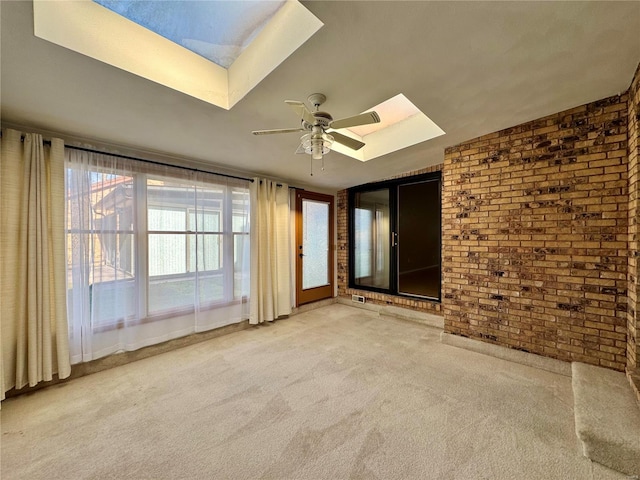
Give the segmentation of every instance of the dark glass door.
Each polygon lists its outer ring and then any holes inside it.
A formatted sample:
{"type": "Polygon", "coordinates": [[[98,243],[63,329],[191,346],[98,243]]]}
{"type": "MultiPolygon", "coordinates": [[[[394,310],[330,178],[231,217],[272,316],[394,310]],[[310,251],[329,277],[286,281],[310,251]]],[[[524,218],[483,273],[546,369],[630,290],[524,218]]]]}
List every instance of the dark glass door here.
{"type": "Polygon", "coordinates": [[[440,174],[436,173],[387,181],[353,188],[349,194],[349,231],[350,287],[392,294],[440,300],[441,280],[441,207],[440,174]]]}
{"type": "Polygon", "coordinates": [[[434,298],[440,298],[440,247],[441,239],[440,216],[440,193],[437,181],[427,181],[398,186],[398,232],[397,243],[398,293],[407,295],[434,298]]]}

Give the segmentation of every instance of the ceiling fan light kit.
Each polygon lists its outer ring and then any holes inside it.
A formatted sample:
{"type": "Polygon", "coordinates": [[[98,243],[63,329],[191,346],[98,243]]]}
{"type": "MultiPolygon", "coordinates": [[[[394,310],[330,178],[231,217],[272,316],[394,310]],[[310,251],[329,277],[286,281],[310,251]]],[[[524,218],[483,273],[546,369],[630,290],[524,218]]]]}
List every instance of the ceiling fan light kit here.
{"type": "Polygon", "coordinates": [[[301,146],[303,151],[295,153],[301,153],[310,154],[313,160],[320,160],[325,155],[329,153],[334,140],[334,136],[324,133],[309,133],[301,136],[301,146]]]}
{"type": "Polygon", "coordinates": [[[311,154],[311,160],[323,160],[324,156],[329,153],[334,142],[340,143],[350,149],[357,150],[364,147],[365,143],[332,130],[354,127],[380,122],[380,117],[376,112],[372,111],[334,121],[332,116],[328,112],[319,111],[319,107],[326,101],[326,96],[321,93],[310,94],[307,100],[315,108],[312,113],[303,102],[289,100],[285,101],[301,120],[300,128],[261,130],[253,131],[253,135],[260,135],[299,132],[309,131],[301,137],[300,144],[295,153],[311,154]],[[326,130],[331,130],[330,134],[326,130]]]}

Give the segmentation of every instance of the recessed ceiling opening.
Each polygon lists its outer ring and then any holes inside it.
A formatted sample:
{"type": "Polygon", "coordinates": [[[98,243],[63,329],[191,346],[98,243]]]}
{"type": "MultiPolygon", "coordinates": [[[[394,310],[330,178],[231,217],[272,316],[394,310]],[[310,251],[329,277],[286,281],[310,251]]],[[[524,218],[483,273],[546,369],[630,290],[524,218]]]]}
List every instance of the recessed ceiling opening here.
{"type": "Polygon", "coordinates": [[[391,98],[367,110],[377,112],[380,118],[380,123],[366,125],[345,129],[344,133],[353,139],[361,141],[366,144],[363,148],[357,151],[350,150],[338,145],[332,149],[364,162],[395,151],[400,150],[445,134],[446,133],[401,93],[391,98]]]}
{"type": "Polygon", "coordinates": [[[245,49],[257,36],[273,17],[285,4],[285,0],[241,1],[149,1],[127,0],[92,0],[96,3],[219,65],[224,68],[229,68],[245,49]]]}
{"type": "Polygon", "coordinates": [[[297,0],[200,2],[196,1],[150,1],[77,0],[73,1],[33,1],[35,36],[225,109],[230,109],[322,27],[323,23],[297,0]]]}

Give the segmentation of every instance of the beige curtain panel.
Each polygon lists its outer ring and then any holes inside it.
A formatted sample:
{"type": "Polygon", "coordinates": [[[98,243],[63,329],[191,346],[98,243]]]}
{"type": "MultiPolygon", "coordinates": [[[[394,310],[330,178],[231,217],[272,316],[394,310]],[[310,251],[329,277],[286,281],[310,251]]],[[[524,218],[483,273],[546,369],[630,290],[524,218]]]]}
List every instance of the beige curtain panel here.
{"type": "Polygon", "coordinates": [[[7,390],[53,379],[54,373],[63,379],[70,375],[66,300],[65,225],[65,187],[64,142],[59,139],[51,139],[51,146],[44,145],[42,135],[26,134],[10,129],[2,131],[0,175],[0,215],[1,313],[0,321],[1,343],[0,366],[2,388],[0,399],[4,399],[7,390]]]}
{"type": "Polygon", "coordinates": [[[278,187],[276,183],[269,180],[255,178],[250,187],[250,196],[251,213],[250,217],[251,253],[250,324],[256,324],[272,320],[291,313],[291,264],[290,211],[288,186],[284,184],[278,187]]]}

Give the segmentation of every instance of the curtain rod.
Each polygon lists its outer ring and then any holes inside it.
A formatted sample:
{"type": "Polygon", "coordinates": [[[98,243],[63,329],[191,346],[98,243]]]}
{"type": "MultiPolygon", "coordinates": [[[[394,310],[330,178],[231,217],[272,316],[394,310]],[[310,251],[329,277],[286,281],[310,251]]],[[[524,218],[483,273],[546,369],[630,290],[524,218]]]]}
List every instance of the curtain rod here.
{"type": "Polygon", "coordinates": [[[66,148],[93,153],[103,154],[125,159],[133,160],[156,165],[177,168],[191,171],[201,173],[213,174],[229,178],[248,181],[253,183],[255,181],[251,178],[249,178],[214,172],[190,167],[174,165],[162,162],[125,155],[110,153],[97,150],[69,145],[65,145],[66,148]]]}
{"type": "MultiPolygon", "coordinates": [[[[65,148],[68,148],[91,153],[95,153],[114,156],[120,158],[144,162],[156,165],[182,169],[202,173],[212,174],[224,177],[247,181],[253,183],[254,179],[250,178],[215,172],[190,167],[174,165],[162,162],[130,156],[112,153],[81,147],[69,145],[65,145],[65,148]]],[[[51,140],[43,140],[44,144],[51,146],[51,140]]],[[[21,134],[21,141],[24,141],[25,136],[21,134]]],[[[288,186],[289,189],[297,189],[293,186],[288,186]]],[[[275,184],[279,187],[282,187],[282,184],[275,184]]],[[[2,133],[0,130],[0,138],[2,137],[2,133]]]]}

